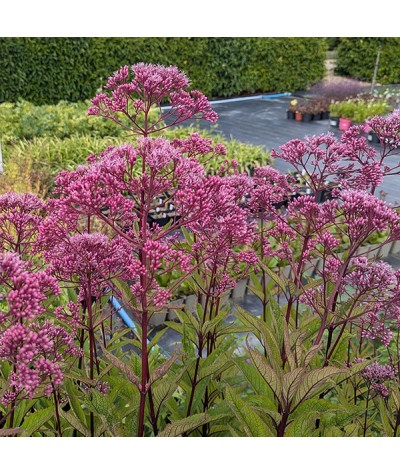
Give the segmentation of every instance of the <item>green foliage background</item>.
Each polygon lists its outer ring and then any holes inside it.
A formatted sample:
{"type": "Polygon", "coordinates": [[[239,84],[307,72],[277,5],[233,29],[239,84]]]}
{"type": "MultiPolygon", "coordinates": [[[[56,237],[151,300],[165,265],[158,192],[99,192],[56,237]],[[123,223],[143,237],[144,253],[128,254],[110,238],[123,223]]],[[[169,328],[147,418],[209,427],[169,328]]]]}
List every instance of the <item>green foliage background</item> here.
{"type": "Polygon", "coordinates": [[[111,72],[123,65],[142,61],[167,65],[174,64],[186,72],[192,82],[192,87],[200,90],[208,96],[228,96],[246,93],[277,91],[282,92],[305,88],[323,77],[327,43],[325,38],[265,38],[221,37],[165,38],[160,37],[136,38],[79,38],[0,38],[0,102],[24,99],[37,104],[51,104],[63,100],[75,102],[91,98],[111,72]]]}
{"type": "Polygon", "coordinates": [[[340,42],[337,51],[337,66],[335,73],[341,75],[349,76],[360,79],[370,81],[372,80],[378,49],[381,45],[381,52],[379,66],[377,76],[377,81],[384,84],[393,84],[400,83],[400,37],[354,37],[352,38],[340,38],[340,42]]]}

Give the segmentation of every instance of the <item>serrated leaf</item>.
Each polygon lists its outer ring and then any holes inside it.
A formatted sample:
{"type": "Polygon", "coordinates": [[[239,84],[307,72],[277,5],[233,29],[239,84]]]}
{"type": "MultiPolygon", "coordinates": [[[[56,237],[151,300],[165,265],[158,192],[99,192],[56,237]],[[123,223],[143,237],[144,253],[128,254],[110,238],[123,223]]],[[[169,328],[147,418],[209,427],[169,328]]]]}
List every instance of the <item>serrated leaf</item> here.
{"type": "Polygon", "coordinates": [[[292,371],[293,370],[297,367],[296,366],[294,355],[291,349],[290,338],[287,324],[284,321],[283,326],[283,337],[285,353],[289,367],[292,371]]]}
{"type": "Polygon", "coordinates": [[[316,412],[320,414],[334,413],[336,412],[346,410],[339,404],[335,404],[327,400],[317,398],[304,401],[296,410],[292,412],[292,415],[297,417],[298,416],[303,415],[309,412],[316,412]]]}
{"type": "Polygon", "coordinates": [[[177,383],[165,382],[163,381],[158,384],[152,387],[152,394],[153,402],[156,414],[158,414],[160,410],[162,405],[168,398],[172,396],[178,385],[177,383]]]}
{"type": "Polygon", "coordinates": [[[304,374],[305,370],[304,368],[295,368],[295,369],[283,375],[282,382],[282,390],[283,396],[287,402],[290,402],[293,398],[301,382],[303,374],[304,374]]]}
{"type": "Polygon", "coordinates": [[[322,348],[324,344],[321,342],[320,344],[312,346],[306,353],[304,357],[303,364],[304,367],[307,367],[311,362],[314,357],[322,348]]]}
{"type": "Polygon", "coordinates": [[[199,372],[199,381],[207,377],[212,375],[216,376],[222,372],[226,369],[232,366],[233,362],[226,359],[226,357],[221,357],[216,360],[218,361],[208,364],[205,359],[203,362],[201,368],[199,372]]]}
{"type": "Polygon", "coordinates": [[[66,386],[68,397],[68,399],[73,410],[75,414],[85,426],[87,422],[86,418],[85,413],[78,398],[75,393],[76,393],[73,383],[69,380],[66,381],[66,386]]]}
{"type": "Polygon", "coordinates": [[[254,411],[249,405],[234,392],[232,388],[227,387],[226,392],[226,402],[231,408],[233,412],[240,422],[243,429],[248,437],[270,437],[274,435],[267,425],[254,411]]]}
{"type": "Polygon", "coordinates": [[[235,363],[241,371],[254,390],[256,394],[261,395],[271,394],[270,386],[266,382],[261,376],[257,369],[240,359],[236,359],[235,363]]]}
{"type": "Polygon", "coordinates": [[[150,378],[150,384],[152,384],[159,379],[161,379],[168,371],[180,355],[177,353],[175,348],[174,352],[170,358],[159,366],[158,368],[152,371],[150,378]]]}
{"type": "Polygon", "coordinates": [[[286,428],[285,433],[285,437],[309,437],[313,431],[315,424],[314,420],[318,417],[318,413],[314,412],[309,412],[305,415],[298,417],[286,428]]]}
{"type": "Polygon", "coordinates": [[[185,323],[192,326],[196,332],[198,332],[200,328],[200,323],[198,319],[189,311],[179,310],[181,309],[176,309],[175,312],[178,316],[181,322],[181,323],[185,323]]]}
{"type": "Polygon", "coordinates": [[[394,429],[391,425],[389,416],[383,400],[381,398],[377,398],[378,400],[378,405],[379,411],[381,418],[382,424],[384,431],[384,436],[387,437],[393,436],[394,430],[394,429]]]}
{"type": "Polygon", "coordinates": [[[60,411],[60,415],[75,429],[79,432],[86,437],[90,437],[90,432],[88,428],[70,411],[65,411],[60,408],[59,411],[60,411]]]}
{"type": "Polygon", "coordinates": [[[273,392],[280,401],[281,397],[281,393],[282,389],[281,383],[278,376],[271,366],[268,365],[263,356],[257,351],[249,348],[248,350],[252,361],[254,366],[269,386],[273,392]]]}
{"type": "Polygon", "coordinates": [[[281,290],[286,291],[286,288],[288,284],[288,280],[284,277],[281,277],[262,262],[259,262],[259,263],[261,267],[269,276],[281,289],[281,290]]]}
{"type": "Polygon", "coordinates": [[[21,427],[23,430],[22,436],[27,437],[31,436],[35,432],[39,430],[43,425],[51,419],[54,413],[54,409],[53,406],[38,410],[26,417],[21,427]]]}
{"type": "Polygon", "coordinates": [[[190,432],[200,427],[205,424],[221,419],[227,416],[224,414],[212,415],[205,413],[196,414],[180,420],[171,423],[167,425],[163,431],[158,434],[158,437],[176,437],[188,432],[190,432]]]}
{"type": "Polygon", "coordinates": [[[111,353],[106,350],[102,344],[101,347],[104,357],[125,375],[129,381],[140,389],[141,385],[139,378],[135,374],[131,367],[127,364],[111,353]]]}
{"type": "Polygon", "coordinates": [[[302,401],[306,399],[311,398],[323,383],[328,379],[332,377],[336,376],[340,374],[345,374],[348,372],[346,370],[339,368],[327,366],[323,368],[319,369],[312,370],[305,374],[301,383],[298,389],[295,399],[296,404],[298,404],[302,401]]]}

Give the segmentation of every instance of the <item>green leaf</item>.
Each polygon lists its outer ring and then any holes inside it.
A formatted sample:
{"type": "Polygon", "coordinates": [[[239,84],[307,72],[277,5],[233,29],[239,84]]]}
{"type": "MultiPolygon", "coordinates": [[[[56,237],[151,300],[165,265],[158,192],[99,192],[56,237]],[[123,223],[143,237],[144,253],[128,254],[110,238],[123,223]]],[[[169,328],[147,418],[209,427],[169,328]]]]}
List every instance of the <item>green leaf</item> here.
{"type": "Polygon", "coordinates": [[[311,398],[324,382],[328,379],[332,377],[336,376],[340,374],[345,374],[348,372],[346,370],[339,368],[327,366],[323,368],[319,369],[312,370],[305,375],[300,385],[296,395],[295,402],[297,404],[301,403],[303,400],[311,398]]]}
{"type": "Polygon", "coordinates": [[[88,428],[70,411],[65,411],[60,408],[59,410],[61,415],[70,425],[84,436],[86,437],[90,437],[90,432],[88,428]]]}
{"type": "Polygon", "coordinates": [[[175,348],[174,352],[170,358],[159,366],[158,368],[152,371],[150,378],[150,384],[152,384],[159,379],[161,379],[168,371],[180,355],[177,353],[175,348]]]}
{"type": "Polygon", "coordinates": [[[256,369],[251,365],[250,365],[241,359],[235,359],[235,363],[243,374],[254,390],[256,394],[261,395],[271,394],[271,390],[269,386],[264,379],[256,369]]]}
{"type": "Polygon", "coordinates": [[[21,427],[23,430],[22,436],[29,437],[35,432],[39,430],[43,425],[51,419],[54,413],[54,408],[51,406],[46,408],[38,410],[26,417],[21,427]]]}
{"type": "Polygon", "coordinates": [[[324,344],[321,342],[320,344],[312,346],[307,352],[304,357],[303,364],[304,367],[307,367],[311,362],[315,355],[322,349],[324,344]]]}
{"type": "Polygon", "coordinates": [[[224,414],[212,415],[205,413],[196,414],[180,420],[172,422],[165,427],[165,429],[158,434],[158,437],[176,437],[188,432],[190,432],[206,424],[223,418],[227,416],[224,414]]]}
{"type": "Polygon", "coordinates": [[[199,381],[210,376],[217,376],[225,370],[232,366],[232,361],[227,360],[226,356],[222,356],[214,362],[207,364],[208,363],[207,359],[203,359],[199,373],[198,381],[199,381]]]}
{"type": "Polygon", "coordinates": [[[381,398],[377,398],[378,400],[378,406],[382,424],[384,430],[384,434],[382,434],[383,436],[388,437],[394,436],[393,435],[394,431],[394,427],[391,426],[389,415],[384,403],[384,402],[381,398]]]}
{"type": "Polygon", "coordinates": [[[297,367],[296,366],[294,355],[291,349],[290,338],[288,328],[286,321],[283,321],[283,337],[285,352],[288,364],[290,369],[293,370],[297,367]]]}
{"type": "Polygon", "coordinates": [[[200,328],[200,323],[198,319],[188,310],[186,311],[178,309],[176,309],[175,312],[178,316],[181,322],[189,325],[193,327],[196,332],[198,332],[200,328]]]}
{"type": "Polygon", "coordinates": [[[148,351],[149,351],[158,344],[159,341],[166,332],[168,329],[169,328],[165,328],[157,332],[156,334],[153,338],[152,336],[150,343],[148,345],[148,351]]]}
{"type": "Polygon", "coordinates": [[[123,280],[118,278],[113,278],[113,283],[116,287],[120,293],[123,303],[130,305],[132,305],[133,300],[134,302],[134,297],[129,285],[123,280]]]}
{"type": "Polygon", "coordinates": [[[140,389],[141,384],[139,378],[134,373],[131,367],[127,364],[111,353],[106,350],[103,345],[100,345],[104,356],[111,363],[125,375],[129,381],[140,389]]]}
{"type": "Polygon", "coordinates": [[[270,437],[275,435],[266,424],[247,403],[234,392],[232,388],[227,387],[226,392],[226,401],[241,424],[242,427],[248,437],[270,437]]]}
{"type": "Polygon", "coordinates": [[[318,416],[318,413],[307,412],[307,414],[299,417],[292,421],[285,431],[285,437],[307,437],[311,436],[313,431],[315,427],[315,420],[318,416]]]}
{"type": "Polygon", "coordinates": [[[36,401],[34,400],[23,400],[18,403],[18,404],[14,412],[14,425],[17,426],[21,426],[23,420],[25,416],[36,403],[36,401]]]}
{"type": "Polygon", "coordinates": [[[77,396],[76,395],[76,391],[72,381],[68,380],[66,380],[66,386],[68,397],[68,399],[73,410],[76,416],[78,417],[82,424],[86,425],[87,421],[86,418],[85,413],[79,400],[77,396]]]}
{"type": "Polygon", "coordinates": [[[292,400],[302,380],[302,377],[305,371],[305,368],[295,368],[295,369],[283,375],[282,382],[282,392],[285,399],[288,403],[292,400]]]}
{"type": "Polygon", "coordinates": [[[263,263],[261,262],[259,263],[261,267],[269,276],[281,289],[281,290],[285,292],[288,284],[288,279],[284,278],[286,277],[281,277],[267,266],[263,263]]]}
{"type": "Polygon", "coordinates": [[[269,386],[273,392],[280,401],[281,397],[281,393],[282,389],[281,383],[278,376],[271,366],[268,365],[263,356],[257,351],[249,348],[248,350],[252,361],[254,366],[269,386]]]}
{"type": "Polygon", "coordinates": [[[152,387],[152,394],[153,402],[156,414],[157,414],[166,400],[172,396],[178,386],[175,382],[162,381],[152,387]]]}

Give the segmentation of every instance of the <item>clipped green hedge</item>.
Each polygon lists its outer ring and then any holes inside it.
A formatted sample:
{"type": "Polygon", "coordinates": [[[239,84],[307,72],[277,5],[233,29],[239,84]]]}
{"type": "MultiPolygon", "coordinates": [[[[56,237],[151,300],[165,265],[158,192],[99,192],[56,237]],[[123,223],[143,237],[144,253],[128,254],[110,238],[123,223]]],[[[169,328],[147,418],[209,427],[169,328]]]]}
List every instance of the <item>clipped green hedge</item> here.
{"type": "Polygon", "coordinates": [[[378,49],[381,45],[381,52],[377,77],[377,82],[385,84],[395,84],[400,83],[400,37],[354,37],[352,38],[341,38],[337,51],[337,61],[336,74],[348,76],[363,80],[372,81],[378,49]]]}
{"type": "Polygon", "coordinates": [[[291,91],[304,88],[322,78],[325,72],[324,63],[327,47],[326,38],[212,38],[157,38],[0,38],[0,102],[15,102],[22,99],[38,104],[54,104],[61,100],[76,102],[90,99],[113,71],[125,64],[132,64],[141,61],[168,65],[175,64],[191,78],[192,86],[213,97],[238,95],[246,93],[277,91],[291,91]]]}

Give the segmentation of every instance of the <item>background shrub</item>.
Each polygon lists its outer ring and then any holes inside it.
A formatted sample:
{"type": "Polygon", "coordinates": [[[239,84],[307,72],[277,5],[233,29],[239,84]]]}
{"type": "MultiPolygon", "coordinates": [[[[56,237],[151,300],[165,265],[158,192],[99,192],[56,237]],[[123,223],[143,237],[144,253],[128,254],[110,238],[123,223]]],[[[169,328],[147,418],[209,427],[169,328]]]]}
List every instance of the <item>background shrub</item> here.
{"type": "MultiPolygon", "coordinates": [[[[87,111],[89,106],[89,101],[74,103],[70,103],[62,101],[55,105],[46,105],[38,106],[26,101],[21,101],[15,104],[11,103],[6,103],[0,104],[0,140],[4,143],[11,142],[16,140],[25,139],[29,140],[35,137],[45,137],[66,138],[75,135],[89,135],[93,137],[117,136],[126,134],[122,128],[113,122],[105,120],[101,118],[87,115],[87,111]]],[[[151,115],[158,113],[155,110],[151,115]]]]}
{"type": "MultiPolygon", "coordinates": [[[[77,165],[86,163],[86,159],[89,155],[102,152],[110,145],[118,145],[133,139],[125,136],[104,137],[85,135],[76,135],[65,138],[46,136],[36,137],[31,140],[20,140],[3,146],[4,173],[0,180],[0,193],[12,190],[18,192],[34,192],[43,197],[48,197],[54,185],[54,178],[60,170],[74,170],[77,165]]],[[[170,139],[177,138],[187,138],[190,133],[197,132],[203,136],[212,138],[215,143],[220,142],[224,144],[227,149],[227,158],[234,159],[238,162],[240,171],[249,171],[255,166],[271,164],[270,154],[263,147],[244,144],[232,139],[227,141],[220,135],[204,130],[199,131],[192,125],[191,127],[180,127],[165,131],[163,135],[170,139]]],[[[219,157],[204,164],[211,174],[217,172],[225,157],[219,157]]]]}
{"type": "Polygon", "coordinates": [[[200,89],[208,96],[229,96],[247,93],[303,89],[322,78],[325,72],[324,63],[327,47],[326,38],[206,38],[0,38],[0,102],[15,102],[22,99],[38,104],[54,104],[61,100],[77,102],[91,98],[110,72],[125,64],[132,64],[141,61],[168,65],[175,64],[191,78],[193,88],[200,89]]]}
{"type": "Polygon", "coordinates": [[[341,38],[337,51],[337,63],[336,74],[348,76],[359,79],[371,81],[372,80],[378,49],[381,45],[381,53],[377,77],[377,81],[384,84],[391,84],[400,83],[400,37],[356,37],[354,38],[341,38]]]}

